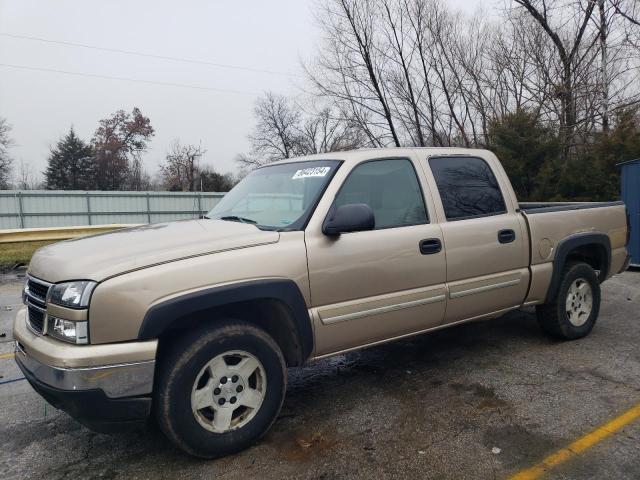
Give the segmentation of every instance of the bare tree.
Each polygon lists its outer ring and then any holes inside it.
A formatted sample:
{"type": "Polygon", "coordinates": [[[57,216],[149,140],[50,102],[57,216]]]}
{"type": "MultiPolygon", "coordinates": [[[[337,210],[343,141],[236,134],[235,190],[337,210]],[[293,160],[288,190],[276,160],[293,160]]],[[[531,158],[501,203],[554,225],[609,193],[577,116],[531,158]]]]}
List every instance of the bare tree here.
{"type": "Polygon", "coordinates": [[[10,136],[11,127],[5,118],[0,117],[0,189],[4,189],[9,188],[10,179],[12,170],[12,160],[8,150],[14,144],[10,136]]]}
{"type": "Polygon", "coordinates": [[[252,144],[254,153],[269,161],[293,157],[296,153],[296,138],[298,134],[298,125],[301,120],[301,114],[287,97],[268,92],[264,96],[258,99],[254,108],[254,115],[256,119],[256,126],[249,138],[252,144]]]}
{"type": "Polygon", "coordinates": [[[23,160],[21,160],[19,164],[16,181],[16,188],[22,190],[31,190],[39,188],[42,185],[38,178],[31,165],[23,160]]]}
{"type": "Polygon", "coordinates": [[[263,165],[269,162],[269,160],[266,160],[260,157],[253,156],[252,154],[241,153],[235,156],[234,161],[239,167],[241,174],[244,175],[250,171],[263,165]]]}
{"type": "Polygon", "coordinates": [[[435,48],[433,51],[432,62],[445,103],[444,120],[442,125],[447,125],[447,145],[462,145],[469,148],[473,143],[469,131],[472,127],[470,121],[470,111],[469,98],[465,94],[464,88],[465,74],[460,64],[460,59],[458,55],[461,50],[457,45],[460,39],[461,28],[460,17],[452,15],[441,7],[435,10],[436,14],[431,17],[427,26],[434,41],[435,48]]]}
{"type": "Polygon", "coordinates": [[[255,128],[249,137],[252,147],[250,154],[239,154],[235,160],[243,170],[250,170],[269,162],[296,156],[358,148],[366,143],[365,136],[355,123],[344,119],[328,107],[317,109],[314,104],[304,107],[295,103],[291,98],[269,92],[258,99],[254,111],[256,122],[255,128]]]}
{"type": "Polygon", "coordinates": [[[99,126],[94,135],[92,142],[95,154],[95,179],[96,187],[101,190],[121,190],[127,188],[135,190],[140,190],[148,177],[143,171],[141,156],[148,148],[148,143],[155,133],[149,118],[144,116],[136,106],[131,113],[127,113],[123,110],[119,110],[109,117],[100,121],[99,126]]]}
{"type": "Polygon", "coordinates": [[[639,102],[639,55],[632,51],[632,29],[615,8],[615,0],[573,0],[569,2],[557,0],[545,0],[525,1],[517,0],[518,8],[507,9],[507,14],[510,21],[503,35],[508,40],[513,53],[506,70],[512,70],[514,65],[523,65],[530,72],[512,84],[529,97],[529,105],[547,121],[558,124],[564,140],[564,158],[568,158],[569,151],[588,143],[587,138],[595,131],[609,131],[612,117],[618,111],[639,102]]]}
{"type": "Polygon", "coordinates": [[[611,4],[612,3],[614,10],[632,24],[636,26],[640,27],[640,1],[636,0],[612,0],[611,4]]]}
{"type": "Polygon", "coordinates": [[[605,0],[598,0],[599,26],[599,36],[601,63],[601,75],[602,115],[602,128],[604,132],[609,132],[609,86],[608,73],[609,69],[608,64],[608,22],[605,4],[605,0]]]}
{"type": "Polygon", "coordinates": [[[168,189],[174,191],[195,191],[199,189],[198,181],[200,174],[200,161],[202,157],[206,152],[201,145],[182,145],[178,139],[175,139],[170,150],[166,156],[166,163],[160,166],[160,171],[163,178],[163,182],[168,189]]]}
{"type": "Polygon", "coordinates": [[[586,57],[581,50],[584,46],[584,37],[592,17],[596,4],[596,0],[587,0],[585,4],[579,0],[579,8],[570,11],[571,19],[564,18],[567,10],[563,9],[559,0],[513,0],[526,10],[547,34],[553,43],[561,64],[560,81],[557,87],[557,95],[561,103],[560,128],[569,141],[577,122],[577,114],[575,84],[575,78],[577,71],[581,68],[581,63],[586,57]]]}
{"type": "MultiPolygon", "coordinates": [[[[635,51],[640,43],[640,30],[631,29],[634,24],[620,13],[631,17],[638,0],[516,0],[504,9],[504,21],[499,23],[477,16],[467,16],[452,10],[441,0],[326,0],[318,7],[317,16],[323,40],[314,61],[305,67],[316,97],[324,99],[346,121],[351,122],[370,146],[405,145],[482,146],[487,144],[488,126],[492,121],[521,110],[531,113],[536,120],[560,132],[565,165],[591,143],[594,132],[607,131],[618,112],[640,103],[640,55],[635,51]]],[[[253,162],[253,157],[242,157],[245,162],[253,162]]]]}
{"type": "Polygon", "coordinates": [[[356,124],[373,146],[396,145],[461,145],[470,146],[480,144],[486,133],[487,120],[493,109],[491,100],[492,82],[485,74],[487,58],[483,52],[489,45],[490,28],[482,21],[471,21],[450,12],[437,0],[372,0],[354,3],[343,0],[326,0],[319,13],[319,21],[326,40],[313,66],[306,69],[318,95],[332,100],[339,110],[356,124]]]}
{"type": "Polygon", "coordinates": [[[371,144],[379,146],[390,143],[396,146],[402,145],[390,104],[388,86],[385,75],[387,58],[384,53],[385,46],[381,37],[382,31],[378,22],[380,10],[375,0],[325,0],[319,9],[318,20],[324,33],[325,41],[313,68],[307,68],[308,75],[313,85],[323,97],[330,98],[338,105],[338,109],[359,126],[371,144]]]}
{"type": "Polygon", "coordinates": [[[429,58],[429,54],[434,44],[433,39],[427,33],[428,19],[433,8],[432,3],[427,0],[405,0],[402,4],[401,15],[405,16],[410,23],[412,31],[408,36],[414,50],[414,55],[417,55],[417,68],[424,87],[424,98],[420,103],[419,107],[420,116],[430,132],[430,140],[429,144],[439,146],[445,145],[438,131],[437,118],[437,90],[434,84],[432,64],[429,58]]]}
{"type": "Polygon", "coordinates": [[[297,155],[305,155],[355,149],[360,147],[366,143],[363,133],[350,121],[336,116],[328,106],[315,113],[308,113],[302,123],[295,127],[298,133],[295,139],[295,150],[297,155]]]}
{"type": "Polygon", "coordinates": [[[422,129],[421,118],[419,111],[418,99],[411,66],[416,45],[408,37],[409,22],[404,14],[406,5],[393,0],[382,0],[381,5],[384,17],[383,28],[386,38],[386,42],[390,45],[389,56],[390,61],[395,62],[399,70],[398,74],[392,76],[391,82],[398,98],[402,100],[408,113],[409,120],[405,122],[409,127],[409,131],[413,139],[412,143],[422,146],[426,145],[422,129]]]}

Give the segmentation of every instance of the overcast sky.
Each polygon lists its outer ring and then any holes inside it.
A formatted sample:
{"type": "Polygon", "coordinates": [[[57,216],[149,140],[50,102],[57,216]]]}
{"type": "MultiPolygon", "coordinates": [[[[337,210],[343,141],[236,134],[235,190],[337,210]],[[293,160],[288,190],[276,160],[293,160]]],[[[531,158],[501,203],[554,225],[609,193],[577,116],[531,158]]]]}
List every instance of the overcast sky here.
{"type": "MultiPolygon", "coordinates": [[[[239,2],[212,0],[193,0],[186,2],[155,0],[118,1],[60,0],[0,0],[0,116],[5,117],[13,127],[12,136],[16,144],[10,153],[18,163],[21,159],[39,173],[45,168],[49,148],[73,126],[82,138],[89,141],[99,120],[122,108],[129,111],[136,105],[150,118],[156,134],[144,158],[145,166],[150,173],[155,173],[173,139],[178,138],[184,143],[201,143],[208,150],[204,162],[221,172],[235,171],[234,156],[249,149],[247,135],[253,125],[252,108],[257,95],[267,90],[293,95],[302,84],[300,61],[311,58],[318,35],[313,16],[313,0],[246,0],[239,2]],[[201,61],[253,69],[227,68],[76,47],[52,42],[63,42],[201,61]],[[177,84],[202,88],[192,88],[100,78],[94,76],[115,77],[166,84],[177,84]],[[40,38],[48,42],[15,37],[40,38]]],[[[475,11],[481,2],[477,0],[448,0],[451,4],[468,11],[475,11]]]]}

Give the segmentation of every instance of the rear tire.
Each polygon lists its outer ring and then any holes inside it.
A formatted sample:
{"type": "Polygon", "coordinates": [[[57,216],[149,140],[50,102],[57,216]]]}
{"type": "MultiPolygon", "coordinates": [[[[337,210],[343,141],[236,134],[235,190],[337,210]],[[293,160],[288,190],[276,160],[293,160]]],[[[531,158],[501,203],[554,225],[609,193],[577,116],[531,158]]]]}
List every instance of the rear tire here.
{"type": "Polygon", "coordinates": [[[539,323],[544,332],[553,337],[565,340],[572,340],[584,337],[590,333],[596,322],[599,312],[601,296],[599,279],[591,266],[581,261],[567,264],[563,272],[561,282],[554,296],[550,302],[537,307],[536,312],[539,323]]]}
{"type": "Polygon", "coordinates": [[[276,419],[282,405],[286,389],[286,368],[283,356],[276,342],[263,330],[251,324],[239,321],[230,321],[215,326],[202,328],[189,332],[180,338],[161,359],[155,396],[155,414],[160,428],[175,445],[189,454],[204,458],[215,458],[240,451],[251,445],[264,435],[276,419]]]}

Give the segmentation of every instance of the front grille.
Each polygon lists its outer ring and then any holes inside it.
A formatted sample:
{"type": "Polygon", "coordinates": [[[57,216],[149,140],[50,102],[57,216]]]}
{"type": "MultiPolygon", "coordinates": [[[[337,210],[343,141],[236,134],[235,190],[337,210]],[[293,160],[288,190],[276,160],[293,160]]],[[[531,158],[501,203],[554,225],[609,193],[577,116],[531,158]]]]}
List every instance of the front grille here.
{"type": "Polygon", "coordinates": [[[27,282],[27,286],[28,292],[32,298],[34,300],[38,301],[44,306],[50,285],[37,281],[30,277],[27,282]]]}
{"type": "Polygon", "coordinates": [[[44,328],[45,312],[37,308],[32,305],[28,305],[28,318],[29,324],[32,329],[38,333],[43,333],[44,328]]]}
{"type": "Polygon", "coordinates": [[[28,309],[28,323],[30,327],[34,332],[42,334],[45,330],[46,306],[46,298],[51,284],[28,276],[25,292],[26,296],[26,302],[28,309]]]}

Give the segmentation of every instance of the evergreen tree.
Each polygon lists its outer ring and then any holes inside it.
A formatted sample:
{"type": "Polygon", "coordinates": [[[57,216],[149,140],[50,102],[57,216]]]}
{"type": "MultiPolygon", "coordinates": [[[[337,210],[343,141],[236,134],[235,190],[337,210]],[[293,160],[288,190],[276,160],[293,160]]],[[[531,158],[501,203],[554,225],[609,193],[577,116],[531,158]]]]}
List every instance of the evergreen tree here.
{"type": "Polygon", "coordinates": [[[488,147],[498,156],[508,174],[519,200],[523,201],[540,200],[540,196],[549,183],[554,186],[558,184],[552,178],[548,178],[549,172],[555,172],[557,161],[560,157],[560,145],[557,135],[553,129],[544,125],[534,112],[519,109],[514,112],[506,115],[501,118],[490,121],[488,131],[488,147]]]}
{"type": "Polygon", "coordinates": [[[202,191],[211,192],[226,192],[232,189],[237,182],[230,173],[221,174],[206,166],[200,170],[198,179],[196,179],[197,184],[196,187],[201,187],[202,191]]]}
{"type": "Polygon", "coordinates": [[[620,171],[616,164],[626,161],[640,158],[640,113],[637,108],[621,110],[613,114],[612,125],[608,132],[600,132],[592,137],[591,142],[579,158],[580,164],[573,179],[574,183],[565,195],[569,198],[585,199],[596,201],[603,201],[619,198],[620,192],[620,171]]]}
{"type": "Polygon", "coordinates": [[[51,149],[48,161],[48,165],[45,173],[46,189],[73,190],[93,189],[93,151],[91,147],[76,135],[72,127],[67,135],[59,140],[55,148],[51,149]]]}

